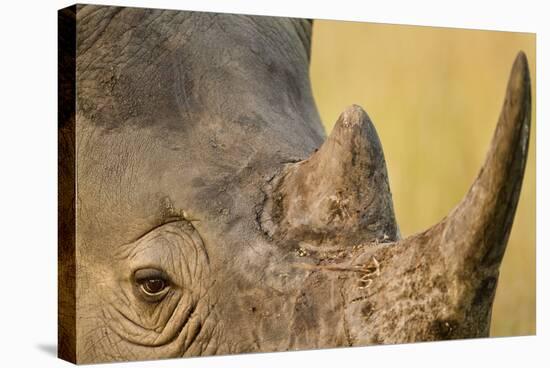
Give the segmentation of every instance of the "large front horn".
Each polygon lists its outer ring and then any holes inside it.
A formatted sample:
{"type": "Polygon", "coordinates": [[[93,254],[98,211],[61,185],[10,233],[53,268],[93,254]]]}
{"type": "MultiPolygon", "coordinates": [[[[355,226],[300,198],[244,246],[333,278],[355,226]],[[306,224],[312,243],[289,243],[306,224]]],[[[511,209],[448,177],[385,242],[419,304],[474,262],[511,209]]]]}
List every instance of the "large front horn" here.
{"type": "Polygon", "coordinates": [[[446,218],[425,232],[400,240],[395,218],[383,152],[378,136],[367,114],[359,106],[351,106],[339,118],[331,134],[317,152],[304,161],[288,165],[279,176],[272,181],[266,205],[262,214],[262,227],[269,235],[287,240],[305,241],[313,245],[334,244],[336,240],[340,245],[374,241],[383,242],[396,240],[402,245],[419,242],[438,243],[447,256],[467,261],[472,265],[498,265],[503,255],[510,231],[518,200],[526,162],[529,135],[531,102],[529,72],[525,54],[520,51],[513,66],[501,115],[486,160],[476,180],[463,200],[446,218]]]}
{"type": "Polygon", "coordinates": [[[403,240],[403,243],[429,242],[438,244],[445,255],[461,264],[459,267],[498,268],[503,256],[510,232],[518,201],[527,158],[530,127],[531,103],[529,70],[525,54],[520,51],[513,65],[501,114],[485,162],[471,188],[456,208],[443,220],[425,232],[403,240]]]}

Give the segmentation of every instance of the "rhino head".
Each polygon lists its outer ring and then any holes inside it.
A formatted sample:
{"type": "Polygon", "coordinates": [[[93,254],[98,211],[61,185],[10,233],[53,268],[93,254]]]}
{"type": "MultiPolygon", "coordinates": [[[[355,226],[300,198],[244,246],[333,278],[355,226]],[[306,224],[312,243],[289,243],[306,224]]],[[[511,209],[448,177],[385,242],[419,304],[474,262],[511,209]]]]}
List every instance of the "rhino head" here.
{"type": "Polygon", "coordinates": [[[360,106],[350,106],[341,115],[327,139],[312,97],[308,73],[311,25],[308,20],[80,5],[60,14],[62,24],[76,24],[75,39],[61,40],[61,69],[74,65],[73,79],[61,80],[62,95],[76,98],[76,109],[61,104],[60,135],[60,275],[60,295],[60,354],[78,362],[91,362],[383,344],[487,336],[499,268],[514,217],[526,161],[530,120],[530,83],[526,56],[521,52],[514,62],[502,111],[484,166],[463,200],[441,222],[418,234],[402,239],[395,218],[383,151],[373,123],[360,106]],[[75,55],[62,54],[75,41],[75,55]]]}

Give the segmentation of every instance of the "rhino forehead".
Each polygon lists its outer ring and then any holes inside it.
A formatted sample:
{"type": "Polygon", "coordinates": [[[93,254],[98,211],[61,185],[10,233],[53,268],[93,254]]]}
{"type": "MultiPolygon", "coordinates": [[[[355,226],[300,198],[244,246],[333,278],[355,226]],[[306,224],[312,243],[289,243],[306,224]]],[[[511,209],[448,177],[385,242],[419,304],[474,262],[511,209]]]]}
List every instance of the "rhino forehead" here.
{"type": "Polygon", "coordinates": [[[232,122],[244,124],[248,129],[257,129],[267,125],[272,129],[281,129],[274,119],[292,121],[285,128],[322,137],[323,133],[316,110],[310,107],[312,100],[309,82],[307,78],[308,66],[310,23],[302,20],[186,12],[93,6],[79,11],[78,56],[77,68],[79,112],[97,124],[114,130],[122,125],[151,126],[161,124],[178,129],[182,119],[186,120],[186,129],[204,129],[204,121],[196,116],[209,115],[211,121],[222,116],[225,123],[232,122]],[[253,112],[263,119],[254,119],[253,112]],[[304,124],[310,131],[304,131],[304,124]]]}
{"type": "Polygon", "coordinates": [[[272,175],[282,158],[269,153],[282,148],[277,143],[260,153],[250,143],[237,146],[222,139],[215,140],[204,132],[198,131],[194,135],[183,132],[170,132],[161,127],[141,128],[123,127],[114,131],[93,125],[85,117],[77,116],[77,123],[82,125],[77,136],[78,200],[77,204],[80,240],[82,244],[101,252],[135,240],[152,229],[174,219],[199,220],[206,235],[213,229],[225,238],[224,244],[230,244],[228,230],[235,225],[237,219],[247,218],[243,226],[255,221],[257,204],[263,200],[262,184],[272,175]]]}
{"type": "Polygon", "coordinates": [[[77,152],[80,206],[84,226],[94,226],[90,233],[103,234],[111,241],[129,241],[164,221],[166,197],[173,207],[203,221],[225,219],[225,225],[240,217],[253,218],[262,185],[284,163],[303,159],[321,144],[324,133],[313,100],[307,75],[310,23],[302,20],[125,8],[84,6],[78,11],[77,110],[77,152]]]}

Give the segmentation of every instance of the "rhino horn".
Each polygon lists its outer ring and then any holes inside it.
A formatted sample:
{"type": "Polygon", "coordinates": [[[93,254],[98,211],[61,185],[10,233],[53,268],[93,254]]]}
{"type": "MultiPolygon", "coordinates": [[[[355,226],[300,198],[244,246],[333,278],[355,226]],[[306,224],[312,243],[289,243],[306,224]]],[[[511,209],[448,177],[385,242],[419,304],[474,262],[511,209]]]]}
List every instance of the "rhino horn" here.
{"type": "Polygon", "coordinates": [[[409,246],[416,242],[420,242],[432,247],[437,244],[446,258],[457,260],[457,266],[466,272],[474,266],[477,270],[486,269],[497,270],[502,259],[510,232],[518,201],[527,158],[530,124],[531,102],[529,71],[525,54],[520,51],[513,65],[502,110],[485,162],[470,189],[460,203],[442,221],[421,234],[415,235],[401,241],[409,246]]]}
{"type": "Polygon", "coordinates": [[[272,231],[287,239],[296,239],[317,244],[330,242],[334,245],[336,236],[340,242],[347,237],[357,237],[357,241],[394,240],[399,238],[383,151],[378,135],[369,117],[361,107],[353,104],[341,114],[330,135],[316,152],[306,160],[288,165],[276,184],[275,193],[269,204],[270,209],[269,224],[278,224],[272,231]]]}
{"type": "Polygon", "coordinates": [[[531,102],[529,72],[525,54],[521,51],[514,62],[501,115],[485,162],[469,191],[457,207],[443,220],[422,233],[400,240],[399,230],[395,218],[392,199],[382,146],[371,120],[361,107],[354,105],[349,107],[341,114],[330,135],[317,151],[306,160],[287,165],[279,176],[271,184],[270,193],[262,217],[262,226],[270,236],[315,244],[356,244],[360,242],[388,242],[397,241],[401,244],[420,243],[432,245],[437,243],[443,246],[446,256],[467,261],[472,265],[482,263],[499,266],[510,231],[518,200],[526,163],[530,124],[531,102]]]}

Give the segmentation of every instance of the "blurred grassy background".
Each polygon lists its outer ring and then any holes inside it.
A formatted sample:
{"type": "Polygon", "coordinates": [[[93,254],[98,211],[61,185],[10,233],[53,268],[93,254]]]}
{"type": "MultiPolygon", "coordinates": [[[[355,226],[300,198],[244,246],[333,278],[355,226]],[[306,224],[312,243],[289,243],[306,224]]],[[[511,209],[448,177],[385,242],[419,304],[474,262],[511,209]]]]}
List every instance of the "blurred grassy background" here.
{"type": "MultiPolygon", "coordinates": [[[[535,35],[531,34],[392,25],[320,20],[314,22],[311,67],[312,86],[317,105],[328,134],[343,108],[353,103],[361,105],[375,124],[384,148],[397,218],[403,237],[424,229],[441,220],[461,199],[473,181],[483,161],[498,118],[510,70],[518,50],[524,50],[530,63],[533,103],[535,99],[535,35]]],[[[518,209],[503,263],[493,310],[491,336],[527,335],[535,333],[535,113],[534,106],[528,162],[518,209]]]]}

